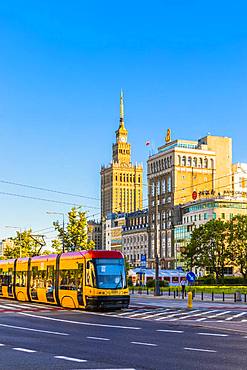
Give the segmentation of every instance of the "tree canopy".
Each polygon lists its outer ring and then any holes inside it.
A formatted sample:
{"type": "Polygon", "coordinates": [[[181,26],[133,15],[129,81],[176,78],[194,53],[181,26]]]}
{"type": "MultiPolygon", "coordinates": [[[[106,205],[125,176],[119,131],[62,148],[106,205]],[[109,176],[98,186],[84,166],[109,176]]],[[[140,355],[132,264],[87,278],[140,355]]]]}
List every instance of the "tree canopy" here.
{"type": "Polygon", "coordinates": [[[69,213],[68,211],[68,223],[64,226],[57,221],[53,223],[55,229],[58,233],[58,238],[52,241],[52,246],[56,252],[61,253],[63,248],[63,242],[64,244],[64,248],[65,252],[82,250],[83,249],[93,249],[95,245],[93,241],[88,241],[87,223],[86,212],[80,211],[73,207],[69,213]]]}
{"type": "Polygon", "coordinates": [[[207,269],[216,276],[216,281],[224,278],[224,271],[227,266],[237,266],[245,279],[247,276],[247,216],[243,215],[238,215],[228,221],[220,220],[212,220],[196,228],[192,233],[190,241],[182,253],[190,269],[194,267],[207,269]]]}
{"type": "Polygon", "coordinates": [[[10,239],[6,242],[4,250],[4,258],[7,259],[23,257],[30,257],[42,254],[49,254],[49,252],[43,250],[45,243],[42,236],[37,236],[32,234],[32,229],[29,229],[22,232],[17,231],[17,236],[10,239]]]}

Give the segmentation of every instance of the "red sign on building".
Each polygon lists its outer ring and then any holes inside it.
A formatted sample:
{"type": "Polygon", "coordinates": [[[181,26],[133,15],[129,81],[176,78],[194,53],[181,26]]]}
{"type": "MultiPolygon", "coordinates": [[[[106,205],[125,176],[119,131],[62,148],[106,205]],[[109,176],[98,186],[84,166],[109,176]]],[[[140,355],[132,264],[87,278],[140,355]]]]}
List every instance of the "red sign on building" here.
{"type": "Polygon", "coordinates": [[[195,191],[193,191],[192,195],[192,199],[195,200],[197,199],[197,192],[195,191]]]}

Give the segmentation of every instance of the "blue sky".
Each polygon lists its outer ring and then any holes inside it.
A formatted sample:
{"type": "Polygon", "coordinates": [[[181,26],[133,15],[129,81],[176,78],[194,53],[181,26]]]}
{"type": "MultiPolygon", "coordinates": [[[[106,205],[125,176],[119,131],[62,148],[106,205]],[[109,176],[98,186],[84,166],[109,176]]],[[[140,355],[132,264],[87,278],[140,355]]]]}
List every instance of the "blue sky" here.
{"type": "MultiPolygon", "coordinates": [[[[99,198],[100,166],[109,162],[111,158],[111,145],[114,140],[119,118],[119,92],[122,87],[125,95],[126,126],[129,130],[129,140],[132,145],[133,160],[145,164],[148,154],[144,144],[149,138],[156,147],[163,143],[166,129],[171,128],[173,138],[197,139],[208,133],[233,137],[233,149],[234,161],[247,162],[246,142],[247,92],[247,5],[245,1],[200,1],[196,0],[126,1],[45,1],[12,1],[0,2],[0,114],[1,136],[0,156],[1,180],[29,184],[99,198]]],[[[1,208],[0,223],[0,238],[10,233],[4,225],[31,227],[36,230],[50,226],[53,219],[46,211],[68,212],[69,205],[55,204],[0,195],[1,208]]],[[[100,206],[97,201],[42,192],[0,183],[0,191],[52,199],[95,207],[100,206]]],[[[97,210],[91,209],[89,213],[97,213],[97,210]]]]}

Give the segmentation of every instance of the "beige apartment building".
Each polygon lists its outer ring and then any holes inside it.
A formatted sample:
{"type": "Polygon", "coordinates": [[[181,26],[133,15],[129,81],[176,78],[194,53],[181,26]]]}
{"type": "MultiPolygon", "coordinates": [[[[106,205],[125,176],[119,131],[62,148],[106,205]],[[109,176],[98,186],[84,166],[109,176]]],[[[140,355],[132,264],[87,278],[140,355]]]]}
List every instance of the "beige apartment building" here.
{"type": "Polygon", "coordinates": [[[143,171],[142,165],[134,164],[131,161],[131,146],[128,142],[128,131],[125,127],[124,120],[124,108],[123,95],[121,91],[120,100],[120,122],[118,130],[116,132],[116,141],[113,145],[112,150],[112,162],[107,166],[102,166],[101,171],[101,220],[103,221],[112,213],[127,213],[142,209],[142,203],[143,171]]]}
{"type": "Polygon", "coordinates": [[[149,247],[148,258],[150,266],[154,266],[155,255],[159,256],[161,268],[173,268],[175,263],[174,232],[174,225],[178,224],[179,216],[176,212],[177,206],[198,199],[216,195],[220,196],[225,191],[232,191],[232,142],[231,138],[215,136],[209,135],[196,141],[188,140],[171,140],[169,129],[166,139],[166,144],[158,148],[158,152],[154,155],[150,156],[147,163],[148,167],[148,189],[149,211],[149,247]]]}

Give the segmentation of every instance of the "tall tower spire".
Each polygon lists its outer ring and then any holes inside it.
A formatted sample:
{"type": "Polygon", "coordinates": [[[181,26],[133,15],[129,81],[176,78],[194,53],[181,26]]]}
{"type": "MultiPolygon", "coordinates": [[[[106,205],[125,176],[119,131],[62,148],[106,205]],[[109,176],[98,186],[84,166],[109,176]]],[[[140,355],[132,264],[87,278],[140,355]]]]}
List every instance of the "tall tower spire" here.
{"type": "Polygon", "coordinates": [[[124,128],[124,104],[123,91],[121,88],[120,95],[120,126],[118,127],[123,128],[124,128]]]}

